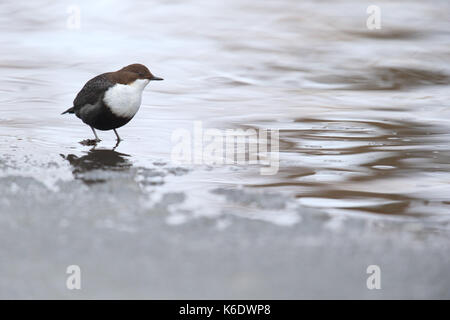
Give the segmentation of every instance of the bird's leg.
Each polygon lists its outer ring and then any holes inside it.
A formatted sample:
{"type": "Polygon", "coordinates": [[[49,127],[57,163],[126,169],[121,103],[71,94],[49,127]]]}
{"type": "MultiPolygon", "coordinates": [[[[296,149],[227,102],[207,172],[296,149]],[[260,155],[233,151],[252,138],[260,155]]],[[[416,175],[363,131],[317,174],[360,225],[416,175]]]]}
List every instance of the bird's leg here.
{"type": "Polygon", "coordinates": [[[121,141],[119,139],[118,141],[117,139],[116,144],[113,148],[112,151],[116,151],[115,150],[119,145],[121,141]]]}
{"type": "Polygon", "coordinates": [[[120,142],[122,140],[118,134],[116,130],[117,129],[113,129],[114,132],[117,138],[117,141],[120,142]]]}
{"type": "Polygon", "coordinates": [[[91,128],[94,134],[96,139],[94,139],[98,142],[101,141],[98,137],[94,128],[91,126],[91,128]]]}

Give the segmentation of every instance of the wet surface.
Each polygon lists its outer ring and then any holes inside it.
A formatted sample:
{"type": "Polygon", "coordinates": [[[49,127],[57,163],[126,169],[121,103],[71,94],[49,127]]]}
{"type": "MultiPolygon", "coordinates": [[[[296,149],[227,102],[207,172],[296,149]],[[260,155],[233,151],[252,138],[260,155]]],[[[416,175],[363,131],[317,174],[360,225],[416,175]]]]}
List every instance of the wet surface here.
{"type": "Polygon", "coordinates": [[[447,132],[445,127],[440,128],[421,123],[405,121],[348,121],[312,119],[296,119],[293,126],[301,127],[296,130],[286,129],[281,131],[281,151],[293,160],[280,168],[279,174],[268,183],[252,185],[265,188],[283,187],[292,191],[306,205],[328,208],[330,210],[338,208],[370,213],[419,216],[425,219],[448,214],[450,210],[445,192],[448,187],[444,181],[448,178],[450,153],[440,146],[449,144],[446,140],[447,132]],[[442,193],[420,193],[431,187],[442,188],[442,193]],[[294,159],[298,154],[305,164],[297,163],[294,159]],[[435,185],[438,178],[444,178],[439,186],[435,185]],[[311,167],[312,162],[316,167],[311,167]]]}
{"type": "Polygon", "coordinates": [[[219,2],[196,0],[185,2],[79,2],[81,28],[67,28],[69,4],[21,1],[0,4],[2,31],[0,61],[0,239],[3,244],[0,262],[0,297],[75,297],[64,288],[64,265],[75,263],[85,266],[88,289],[77,297],[245,298],[354,297],[448,297],[450,284],[445,280],[449,264],[447,256],[450,221],[450,37],[449,4],[445,1],[381,1],[382,30],[367,30],[366,25],[368,1],[235,1],[219,2]],[[100,73],[112,71],[134,62],[141,62],[166,80],[150,84],[144,92],[142,106],[136,117],[118,133],[125,140],[116,145],[114,132],[98,132],[102,141],[94,146],[79,143],[93,138],[91,130],[73,115],[61,115],[87,80],[100,73]],[[204,128],[279,129],[280,165],[277,175],[261,176],[259,165],[182,165],[171,162],[173,132],[182,128],[193,132],[194,121],[201,121],[204,128]],[[390,272],[385,292],[368,292],[365,288],[365,266],[377,262],[390,272]],[[403,274],[399,266],[407,264],[412,267],[403,274]],[[138,280],[135,269],[146,270],[138,280]],[[331,270],[327,265],[339,265],[338,270],[331,270]],[[130,276],[114,283],[121,274],[130,276]],[[271,258],[260,264],[263,254],[271,258]],[[323,275],[338,280],[323,281],[323,275]]]}

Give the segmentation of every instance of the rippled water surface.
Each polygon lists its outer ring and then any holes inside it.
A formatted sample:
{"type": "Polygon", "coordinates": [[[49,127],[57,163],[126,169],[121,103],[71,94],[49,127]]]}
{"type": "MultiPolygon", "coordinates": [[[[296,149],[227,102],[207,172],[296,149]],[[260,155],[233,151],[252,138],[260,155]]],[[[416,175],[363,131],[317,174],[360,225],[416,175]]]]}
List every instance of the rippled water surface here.
{"type": "MultiPolygon", "coordinates": [[[[164,220],[170,225],[180,225],[197,217],[217,217],[217,228],[227,228],[229,214],[291,226],[302,220],[293,208],[310,207],[336,217],[354,217],[421,222],[436,230],[447,230],[450,225],[450,4],[446,1],[379,1],[382,29],[369,31],[366,26],[368,1],[201,1],[78,1],[74,4],[80,11],[80,28],[70,29],[68,23],[72,2],[41,1],[4,2],[0,4],[1,45],[0,58],[0,162],[3,180],[17,175],[34,179],[56,193],[49,203],[37,205],[41,210],[84,211],[83,201],[100,215],[89,217],[102,228],[134,232],[146,223],[140,219],[122,216],[104,217],[100,200],[136,214],[143,208],[166,212],[164,220]],[[142,62],[165,81],[150,84],[144,92],[142,106],[136,117],[119,132],[125,140],[115,147],[113,132],[99,132],[102,142],[94,148],[79,143],[93,134],[74,115],[59,115],[70,106],[76,94],[87,80],[100,73],[116,70],[133,62],[142,62]],[[171,163],[172,133],[181,128],[192,130],[194,121],[201,121],[205,128],[235,128],[280,129],[280,167],[277,175],[261,176],[258,166],[181,166],[171,163]],[[59,207],[68,199],[73,202],[73,208],[59,207]],[[69,194],[61,199],[57,191],[69,194]]],[[[33,199],[42,199],[31,183],[4,180],[11,195],[1,206],[9,212],[37,206],[33,199]],[[22,201],[13,197],[23,192],[33,194],[22,201]]],[[[1,218],[11,226],[20,225],[13,216],[1,218]]],[[[75,223],[69,216],[57,225],[75,223]]]]}
{"type": "MultiPolygon", "coordinates": [[[[166,82],[152,84],[144,95],[144,106],[134,121],[121,131],[126,140],[117,150],[130,153],[130,162],[145,162],[156,155],[168,160],[170,132],[179,127],[188,126],[190,120],[203,120],[209,126],[229,128],[241,125],[280,129],[282,160],[279,174],[272,177],[258,177],[249,185],[286,191],[296,196],[302,204],[334,211],[405,215],[440,216],[449,214],[449,73],[449,6],[443,1],[431,6],[420,2],[400,3],[383,3],[382,30],[368,30],[365,25],[365,2],[320,2],[275,1],[263,3],[237,1],[225,4],[205,2],[179,3],[142,2],[134,4],[104,1],[94,5],[86,3],[79,6],[81,28],[72,30],[66,26],[70,17],[67,5],[42,2],[3,3],[1,88],[3,152],[7,152],[15,139],[29,140],[56,153],[63,149],[86,150],[76,143],[92,133],[76,119],[58,114],[68,106],[83,83],[92,76],[137,61],[147,64],[155,74],[165,76],[166,82]],[[96,15],[103,10],[108,10],[108,15],[96,15]],[[121,24],[114,23],[120,17],[121,24]]],[[[104,133],[102,138],[111,139],[111,133],[104,133]]],[[[221,172],[219,180],[229,180],[221,172]]]]}

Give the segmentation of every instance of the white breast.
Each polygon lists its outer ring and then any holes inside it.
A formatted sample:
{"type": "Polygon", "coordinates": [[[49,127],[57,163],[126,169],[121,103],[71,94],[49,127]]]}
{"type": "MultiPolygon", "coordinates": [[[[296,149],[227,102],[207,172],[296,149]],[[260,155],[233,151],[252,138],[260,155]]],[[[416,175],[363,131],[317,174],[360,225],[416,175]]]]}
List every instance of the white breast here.
{"type": "Polygon", "coordinates": [[[149,82],[149,80],[145,79],[139,79],[128,85],[117,84],[108,89],[105,93],[103,100],[106,105],[110,108],[114,115],[121,117],[130,118],[134,116],[137,112],[141,104],[142,93],[144,89],[149,82]]]}

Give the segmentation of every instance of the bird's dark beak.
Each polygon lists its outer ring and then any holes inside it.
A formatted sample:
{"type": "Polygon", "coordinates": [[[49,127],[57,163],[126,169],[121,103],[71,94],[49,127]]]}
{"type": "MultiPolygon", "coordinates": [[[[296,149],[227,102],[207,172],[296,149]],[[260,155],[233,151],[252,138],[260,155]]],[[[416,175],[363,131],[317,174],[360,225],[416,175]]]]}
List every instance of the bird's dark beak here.
{"type": "Polygon", "coordinates": [[[153,76],[148,80],[153,81],[160,81],[164,79],[159,77],[153,76]]]}

